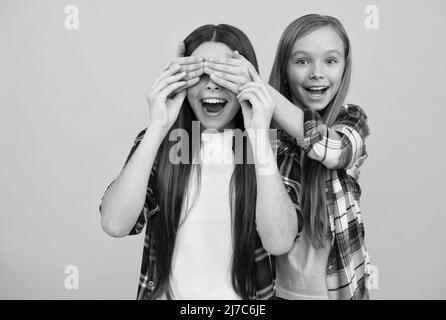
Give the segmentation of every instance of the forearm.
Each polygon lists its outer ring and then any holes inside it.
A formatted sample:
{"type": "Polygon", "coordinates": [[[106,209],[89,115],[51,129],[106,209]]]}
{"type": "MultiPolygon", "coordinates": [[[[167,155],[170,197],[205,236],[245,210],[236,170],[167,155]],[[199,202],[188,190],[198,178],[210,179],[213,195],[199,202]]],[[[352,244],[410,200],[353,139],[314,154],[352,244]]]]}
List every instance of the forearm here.
{"type": "Polygon", "coordinates": [[[127,235],[135,224],[143,208],[146,196],[147,188],[151,170],[155,160],[156,155],[163,138],[162,132],[154,127],[149,127],[134,153],[119,175],[110,186],[105,193],[101,205],[101,220],[103,230],[110,235],[116,237],[122,237],[127,235]]]}
{"type": "Polygon", "coordinates": [[[279,128],[287,132],[288,134],[296,139],[301,140],[304,138],[304,131],[303,126],[304,114],[302,110],[291,102],[286,98],[279,93],[276,89],[269,85],[267,85],[267,88],[276,105],[273,116],[273,120],[275,125],[279,128]]]}
{"type": "Polygon", "coordinates": [[[366,123],[354,117],[349,117],[349,114],[343,109],[340,114],[340,119],[331,126],[327,126],[323,121],[321,117],[316,111],[308,110],[304,111],[304,127],[305,137],[301,145],[307,156],[314,160],[318,161],[329,169],[337,169],[348,168],[364,155],[365,150],[363,137],[367,135],[366,123]]]}
{"type": "Polygon", "coordinates": [[[250,138],[253,152],[253,156],[256,169],[257,188],[256,217],[257,228],[264,247],[268,252],[274,255],[281,255],[291,250],[293,243],[298,231],[296,210],[283,184],[282,179],[277,167],[277,163],[270,144],[268,135],[265,133],[259,133],[255,134],[250,134],[250,138]]]}

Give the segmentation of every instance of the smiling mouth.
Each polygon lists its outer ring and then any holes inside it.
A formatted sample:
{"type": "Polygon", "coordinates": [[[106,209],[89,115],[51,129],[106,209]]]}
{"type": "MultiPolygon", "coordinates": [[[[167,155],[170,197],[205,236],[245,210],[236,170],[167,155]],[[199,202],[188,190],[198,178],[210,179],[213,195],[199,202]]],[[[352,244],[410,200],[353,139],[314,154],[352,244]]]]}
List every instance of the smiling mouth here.
{"type": "Polygon", "coordinates": [[[206,114],[212,116],[219,115],[225,107],[228,101],[226,99],[218,98],[204,98],[206,99],[201,99],[200,102],[205,113],[206,114]]]}
{"type": "Polygon", "coordinates": [[[311,86],[309,87],[304,87],[304,88],[311,96],[318,97],[323,96],[325,93],[329,88],[328,86],[311,86]]]}

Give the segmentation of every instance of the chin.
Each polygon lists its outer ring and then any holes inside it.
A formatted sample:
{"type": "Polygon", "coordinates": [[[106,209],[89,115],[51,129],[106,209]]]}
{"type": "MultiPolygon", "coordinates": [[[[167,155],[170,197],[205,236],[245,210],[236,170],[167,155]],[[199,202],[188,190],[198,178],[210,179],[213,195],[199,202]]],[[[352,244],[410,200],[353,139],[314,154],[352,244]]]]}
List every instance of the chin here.
{"type": "Polygon", "coordinates": [[[325,109],[328,104],[329,103],[321,102],[316,103],[314,102],[308,102],[304,104],[308,107],[308,109],[316,111],[320,111],[324,109],[325,109]]]}
{"type": "Polygon", "coordinates": [[[199,119],[201,127],[204,129],[211,129],[218,130],[222,130],[227,127],[228,123],[225,121],[213,120],[203,119],[199,119]]]}

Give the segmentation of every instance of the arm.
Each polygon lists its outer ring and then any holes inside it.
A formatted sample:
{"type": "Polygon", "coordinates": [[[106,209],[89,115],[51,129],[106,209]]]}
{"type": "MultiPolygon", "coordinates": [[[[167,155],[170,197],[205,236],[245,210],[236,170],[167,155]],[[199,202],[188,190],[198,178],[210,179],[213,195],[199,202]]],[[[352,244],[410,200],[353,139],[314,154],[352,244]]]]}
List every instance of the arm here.
{"type": "Polygon", "coordinates": [[[369,133],[369,128],[367,122],[367,116],[359,106],[349,105],[341,110],[333,126],[329,127],[323,123],[322,119],[318,113],[312,110],[305,110],[304,115],[304,138],[297,143],[303,148],[308,157],[318,161],[330,169],[348,169],[358,163],[362,163],[367,155],[365,148],[365,140],[369,133]]]}
{"type": "Polygon", "coordinates": [[[304,112],[298,107],[291,102],[280,93],[276,89],[270,85],[267,85],[267,89],[276,105],[276,107],[274,110],[273,119],[275,126],[287,132],[291,136],[298,140],[302,140],[304,137],[304,112]]]}
{"type": "Polygon", "coordinates": [[[248,83],[240,87],[240,93],[237,97],[240,102],[244,119],[244,123],[249,136],[255,165],[257,184],[256,215],[257,230],[262,241],[264,248],[273,255],[281,255],[291,250],[298,231],[298,221],[295,208],[285,188],[278,170],[276,160],[269,139],[268,133],[272,115],[274,110],[274,103],[265,86],[257,74],[251,71],[255,82],[248,83]]]}
{"type": "MultiPolygon", "coordinates": [[[[324,125],[317,112],[309,110],[304,111],[284,97],[276,89],[268,85],[267,89],[276,106],[274,112],[272,121],[276,127],[285,131],[296,140],[299,146],[303,147],[309,157],[320,162],[330,169],[350,168],[356,164],[361,163],[366,155],[364,148],[364,140],[368,132],[365,114],[357,109],[347,110],[352,117],[329,128],[324,125]]],[[[238,53],[234,53],[234,59],[223,59],[206,62],[204,72],[210,74],[212,80],[237,94],[252,78],[251,74],[256,73],[254,68],[250,62],[238,53]]]]}
{"type": "Polygon", "coordinates": [[[291,250],[293,244],[298,232],[298,217],[295,212],[300,213],[295,207],[288,194],[284,186],[281,175],[278,170],[277,163],[266,130],[257,130],[253,131],[248,131],[251,143],[256,172],[257,186],[256,215],[256,219],[257,229],[263,245],[265,249],[271,254],[278,255],[284,254],[291,250]]]}
{"type": "Polygon", "coordinates": [[[101,218],[101,224],[104,231],[111,236],[116,237],[122,237],[128,235],[139,217],[145,203],[148,184],[150,176],[157,152],[163,138],[163,133],[155,127],[149,127],[142,137],[139,135],[135,142],[136,149],[133,149],[134,153],[129,155],[128,161],[119,175],[109,187],[105,193],[100,206],[101,218]]]}
{"type": "Polygon", "coordinates": [[[100,206],[102,221],[102,226],[105,232],[114,237],[123,237],[131,231],[144,207],[148,185],[153,165],[160,145],[172,125],[178,116],[181,105],[187,93],[184,89],[177,94],[173,93],[187,83],[183,80],[187,72],[180,72],[181,66],[174,63],[161,73],[155,82],[147,98],[150,114],[150,123],[141,141],[137,140],[126,164],[118,177],[109,187],[106,191],[100,206]]]}

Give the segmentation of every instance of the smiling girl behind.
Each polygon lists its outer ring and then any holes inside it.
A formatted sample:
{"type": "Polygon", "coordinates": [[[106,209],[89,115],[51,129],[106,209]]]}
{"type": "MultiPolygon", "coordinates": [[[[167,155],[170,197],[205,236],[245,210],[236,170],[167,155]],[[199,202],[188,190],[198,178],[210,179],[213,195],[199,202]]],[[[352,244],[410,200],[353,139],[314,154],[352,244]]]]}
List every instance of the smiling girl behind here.
{"type": "MultiPolygon", "coordinates": [[[[365,235],[360,202],[359,170],[367,157],[365,141],[369,133],[366,113],[358,105],[344,104],[349,86],[351,73],[351,51],[349,38],[342,24],[334,17],[311,14],[296,19],[285,29],[280,40],[272,70],[268,90],[276,104],[273,116],[273,126],[282,129],[279,134],[281,141],[292,141],[296,147],[294,156],[281,163],[298,172],[298,186],[304,219],[304,230],[289,253],[277,257],[277,296],[286,299],[363,299],[368,297],[367,282],[370,267],[369,256],[364,240],[365,235]]],[[[245,83],[246,68],[253,69],[242,55],[234,54],[232,58],[206,63],[207,71],[215,82],[234,91],[244,90],[251,85],[245,83]]]]}

